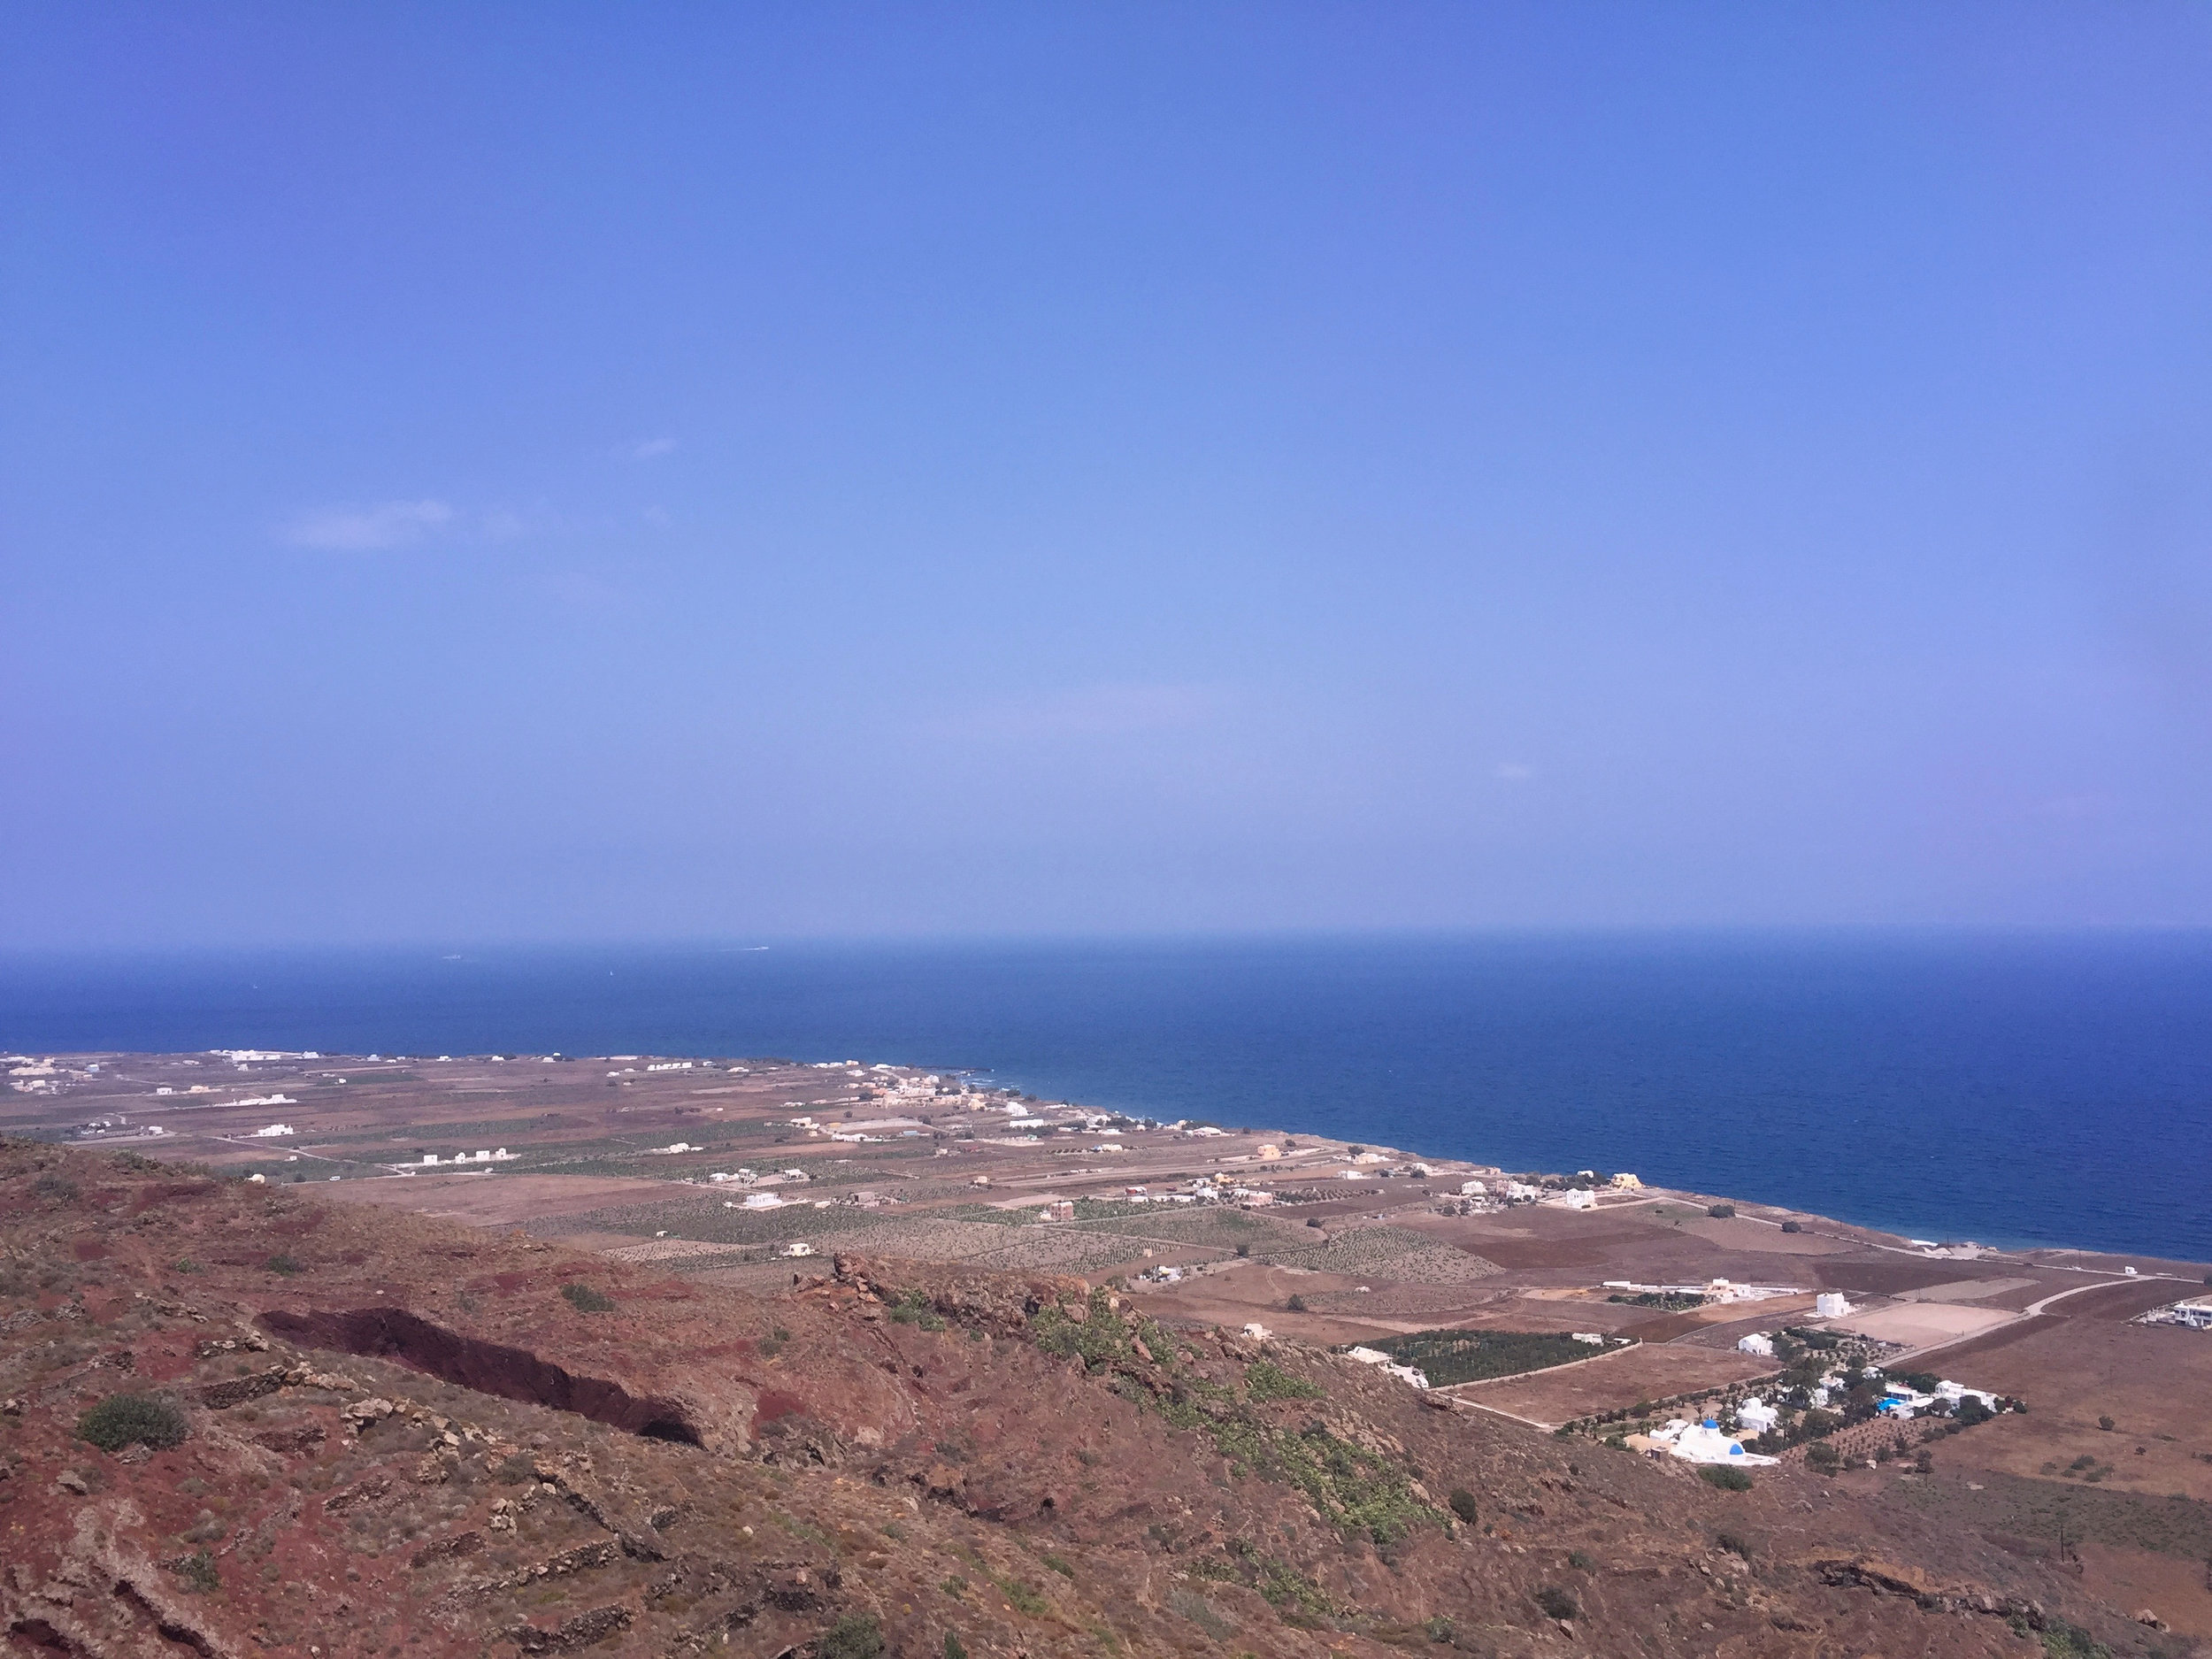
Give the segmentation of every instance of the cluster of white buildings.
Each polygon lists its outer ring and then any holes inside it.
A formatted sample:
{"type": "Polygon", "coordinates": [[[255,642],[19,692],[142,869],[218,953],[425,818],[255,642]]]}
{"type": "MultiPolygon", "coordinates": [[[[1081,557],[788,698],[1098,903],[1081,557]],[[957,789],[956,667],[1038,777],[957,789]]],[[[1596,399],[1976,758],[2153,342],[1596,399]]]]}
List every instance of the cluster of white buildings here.
{"type": "Polygon", "coordinates": [[[1955,1410],[1965,1399],[1971,1398],[1993,1413],[1998,1408],[1998,1396],[1993,1393],[1968,1388],[1954,1381],[1946,1379],[1939,1381],[1932,1394],[1922,1394],[1905,1384],[1894,1381],[1886,1384],[1885,1398],[1879,1409],[1882,1414],[1900,1420],[1909,1419],[1941,1402],[1955,1410]]]}
{"type": "Polygon", "coordinates": [[[2142,1316],[2139,1322],[2148,1325],[2177,1325],[2197,1331],[2212,1330],[2212,1299],[2198,1299],[2155,1310],[2142,1316]]]}
{"type": "MultiPolygon", "coordinates": [[[[463,1152],[455,1154],[449,1161],[450,1166],[485,1165],[518,1159],[519,1156],[503,1147],[494,1149],[479,1149],[473,1153],[463,1152]]],[[[426,1153],[420,1158],[420,1167],[441,1167],[441,1159],[438,1154],[426,1153]]]]}
{"type": "Polygon", "coordinates": [[[1740,1440],[1725,1434],[1714,1418],[1708,1418],[1697,1423],[1679,1418],[1672,1419],[1643,1438],[1650,1448],[1689,1463],[1737,1467],[1771,1466],[1779,1461],[1775,1457],[1746,1452],[1740,1440]]]}
{"type": "Polygon", "coordinates": [[[1345,1350],[1345,1356],[1357,1363],[1376,1367],[1417,1388],[1425,1390],[1431,1386],[1425,1373],[1419,1368],[1395,1362],[1385,1352],[1356,1345],[1345,1350]]]}

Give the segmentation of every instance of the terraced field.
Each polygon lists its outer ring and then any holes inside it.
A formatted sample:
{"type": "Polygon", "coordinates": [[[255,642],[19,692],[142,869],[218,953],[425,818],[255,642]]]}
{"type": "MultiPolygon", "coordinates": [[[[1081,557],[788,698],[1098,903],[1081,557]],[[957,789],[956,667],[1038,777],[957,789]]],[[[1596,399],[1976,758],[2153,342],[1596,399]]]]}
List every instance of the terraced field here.
{"type": "Polygon", "coordinates": [[[1253,1253],[1286,1265],[1343,1275],[1367,1275],[1415,1284],[1444,1285],[1468,1283],[1494,1276],[1504,1271],[1493,1263],[1408,1229],[1380,1225],[1354,1229],[1321,1246],[1263,1250],[1256,1247],[1253,1253]]]}

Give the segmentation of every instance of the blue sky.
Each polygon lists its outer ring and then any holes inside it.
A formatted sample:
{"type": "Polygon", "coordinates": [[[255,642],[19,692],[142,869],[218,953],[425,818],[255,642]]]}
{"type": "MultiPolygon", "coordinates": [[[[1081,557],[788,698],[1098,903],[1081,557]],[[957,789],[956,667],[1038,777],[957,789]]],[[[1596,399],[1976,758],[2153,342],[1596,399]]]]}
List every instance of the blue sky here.
{"type": "Polygon", "coordinates": [[[1693,924],[2212,923],[2212,12],[2189,7],[1544,5],[14,7],[0,22],[0,942],[32,946],[1693,924]]]}

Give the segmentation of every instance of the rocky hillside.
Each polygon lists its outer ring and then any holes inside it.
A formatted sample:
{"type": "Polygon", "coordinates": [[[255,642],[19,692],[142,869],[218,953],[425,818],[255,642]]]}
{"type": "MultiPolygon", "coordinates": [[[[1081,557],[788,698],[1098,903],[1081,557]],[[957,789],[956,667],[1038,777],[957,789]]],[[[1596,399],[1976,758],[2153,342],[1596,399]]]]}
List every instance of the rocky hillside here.
{"type": "Polygon", "coordinates": [[[1150,1324],[1108,1287],[845,1256],[764,1299],[558,1248],[120,1157],[18,1144],[0,1151],[0,1623],[16,1651],[88,1655],[808,1655],[818,1656],[1530,1654],[1850,1655],[2185,1651],[2095,1607],[2043,1565],[1779,1471],[1747,1493],[1718,1492],[1680,1467],[1563,1441],[1446,1402],[1312,1348],[1150,1324]]]}

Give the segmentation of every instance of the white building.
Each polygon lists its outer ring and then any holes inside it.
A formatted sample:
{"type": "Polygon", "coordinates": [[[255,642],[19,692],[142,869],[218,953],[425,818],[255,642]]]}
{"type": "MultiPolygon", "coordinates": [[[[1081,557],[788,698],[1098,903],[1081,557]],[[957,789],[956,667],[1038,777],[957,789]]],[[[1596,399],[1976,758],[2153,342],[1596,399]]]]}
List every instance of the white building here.
{"type": "Polygon", "coordinates": [[[250,1138],[276,1138],[294,1135],[296,1132],[294,1126],[278,1122],[250,1133],[250,1138]]]}
{"type": "Polygon", "coordinates": [[[1950,1403],[1955,1407],[1969,1397],[1976,1399],[1985,1407],[1993,1411],[1997,1408],[1998,1396],[1989,1392],[1968,1388],[1955,1381],[1946,1379],[1939,1382],[1932,1398],[1950,1403]]]}
{"type": "Polygon", "coordinates": [[[1425,1373],[1416,1367],[1394,1362],[1386,1353],[1361,1346],[1346,1349],[1346,1356],[1358,1363],[1377,1367],[1417,1388],[1425,1390],[1431,1386],[1425,1373]]]}
{"type": "Polygon", "coordinates": [[[1775,1351],[1771,1338],[1764,1333],[1753,1333],[1741,1337],[1735,1345],[1739,1352],[1761,1357],[1773,1357],[1775,1351]]]}
{"type": "Polygon", "coordinates": [[[1822,1318],[1836,1318],[1848,1316],[1854,1310],[1842,1293],[1821,1293],[1816,1297],[1815,1307],[1816,1316],[1822,1318]]]}
{"type": "Polygon", "coordinates": [[[1459,1189],[1460,1194],[1463,1196],[1486,1196],[1487,1189],[1484,1182],[1479,1179],[1471,1179],[1462,1183],[1459,1189]]]}
{"type": "Polygon", "coordinates": [[[1778,1420],[1778,1409],[1763,1402],[1756,1395],[1746,1399],[1739,1407],[1735,1414],[1737,1426],[1747,1433],[1761,1434],[1776,1426],[1778,1420]]]}
{"type": "Polygon", "coordinates": [[[1740,1441],[1723,1434],[1713,1418],[1696,1425],[1677,1418],[1650,1434],[1649,1439],[1676,1457],[1698,1464],[1721,1464],[1739,1467],[1774,1465],[1778,1459],[1745,1452],[1740,1441]]]}

